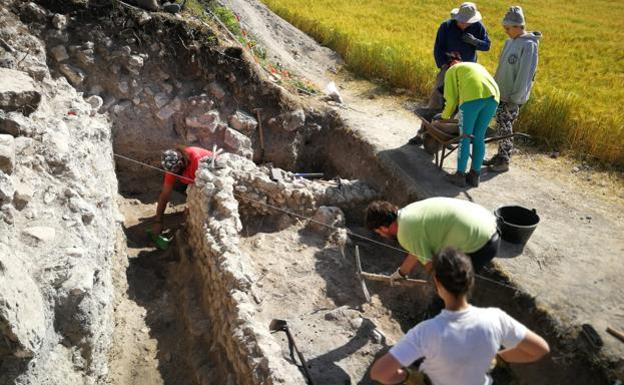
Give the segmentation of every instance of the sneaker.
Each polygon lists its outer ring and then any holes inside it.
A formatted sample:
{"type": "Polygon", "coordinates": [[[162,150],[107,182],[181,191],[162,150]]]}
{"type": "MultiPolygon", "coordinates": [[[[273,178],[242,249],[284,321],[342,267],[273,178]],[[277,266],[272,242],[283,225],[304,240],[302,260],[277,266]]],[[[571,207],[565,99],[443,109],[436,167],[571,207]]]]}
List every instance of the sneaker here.
{"type": "Polygon", "coordinates": [[[480,173],[476,171],[472,170],[467,174],[466,175],[466,181],[469,186],[473,187],[477,187],[479,186],[480,178],[480,173]]]}
{"type": "Polygon", "coordinates": [[[509,162],[501,159],[498,159],[498,160],[488,166],[488,170],[494,172],[498,173],[507,172],[509,169],[509,162]]]}
{"type": "Polygon", "coordinates": [[[453,174],[446,175],[445,179],[449,182],[459,187],[466,187],[466,174],[461,172],[457,172],[453,174]]]}
{"type": "Polygon", "coordinates": [[[422,135],[416,135],[408,141],[408,144],[411,145],[415,145],[419,146],[423,144],[424,142],[422,135]]]}

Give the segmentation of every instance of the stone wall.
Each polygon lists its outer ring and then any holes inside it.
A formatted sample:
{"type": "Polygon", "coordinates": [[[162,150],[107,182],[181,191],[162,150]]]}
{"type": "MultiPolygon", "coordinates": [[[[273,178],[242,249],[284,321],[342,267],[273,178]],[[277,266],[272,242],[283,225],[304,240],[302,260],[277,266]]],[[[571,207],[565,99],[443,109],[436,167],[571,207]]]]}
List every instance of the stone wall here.
{"type": "MultiPolygon", "coordinates": [[[[111,272],[117,212],[114,198],[117,190],[111,144],[110,125],[105,116],[98,115],[64,78],[53,79],[47,70],[45,48],[42,44],[9,8],[10,1],[0,1],[0,37],[11,46],[0,49],[0,383],[41,384],[92,384],[103,380],[107,372],[107,352],[112,332],[112,295],[111,272]]],[[[25,4],[23,17],[36,21],[47,20],[48,13],[34,4],[25,4]]]]}
{"type": "MultiPolygon", "coordinates": [[[[268,325],[258,323],[255,318],[261,302],[252,288],[259,275],[250,256],[240,251],[239,242],[242,226],[240,212],[274,215],[259,202],[275,205],[307,215],[317,212],[322,205],[336,205],[347,208],[351,205],[366,202],[377,197],[376,193],[363,183],[347,181],[311,181],[293,177],[293,174],[278,170],[283,173],[282,181],[271,181],[268,167],[257,167],[253,162],[235,155],[228,154],[218,158],[214,169],[210,167],[210,162],[203,162],[198,171],[195,186],[191,187],[188,196],[189,218],[186,231],[189,250],[183,252],[176,277],[184,316],[196,339],[205,344],[203,351],[199,346],[195,352],[221,364],[221,370],[229,371],[228,383],[245,385],[250,384],[305,384],[305,380],[297,369],[282,358],[281,348],[269,333],[268,325]]],[[[207,384],[211,382],[202,375],[206,370],[196,366],[198,383],[207,384]]]]}

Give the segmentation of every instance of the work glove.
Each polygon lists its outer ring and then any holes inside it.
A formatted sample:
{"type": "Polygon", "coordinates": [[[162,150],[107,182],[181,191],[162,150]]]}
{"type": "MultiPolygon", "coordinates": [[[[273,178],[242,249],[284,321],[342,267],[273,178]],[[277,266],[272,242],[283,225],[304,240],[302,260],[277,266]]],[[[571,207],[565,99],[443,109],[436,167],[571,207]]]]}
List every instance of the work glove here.
{"type": "Polygon", "coordinates": [[[475,37],[475,36],[470,33],[464,33],[461,38],[462,41],[468,44],[472,45],[476,47],[481,41],[475,37]]]}
{"type": "Polygon", "coordinates": [[[400,271],[400,268],[396,268],[398,269],[390,275],[390,284],[391,286],[395,286],[396,281],[403,280],[407,278],[407,275],[403,275],[400,271]]]}

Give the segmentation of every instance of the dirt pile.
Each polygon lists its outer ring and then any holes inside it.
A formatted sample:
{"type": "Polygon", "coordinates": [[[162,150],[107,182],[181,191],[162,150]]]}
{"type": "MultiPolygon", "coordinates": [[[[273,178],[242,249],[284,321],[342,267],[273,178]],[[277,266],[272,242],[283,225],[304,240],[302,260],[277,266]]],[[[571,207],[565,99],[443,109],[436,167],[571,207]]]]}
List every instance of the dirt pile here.
{"type": "MultiPolygon", "coordinates": [[[[110,269],[114,252],[114,238],[110,229],[116,229],[117,208],[114,198],[117,188],[114,172],[109,122],[93,110],[64,78],[53,79],[47,71],[45,48],[9,8],[10,2],[0,2],[0,38],[9,43],[11,48],[0,51],[0,279],[0,383],[28,383],[47,384],[70,383],[94,383],[102,380],[107,371],[106,355],[111,335],[112,291],[110,269]]],[[[33,4],[27,4],[23,15],[33,18],[48,18],[48,13],[33,4]]]]}

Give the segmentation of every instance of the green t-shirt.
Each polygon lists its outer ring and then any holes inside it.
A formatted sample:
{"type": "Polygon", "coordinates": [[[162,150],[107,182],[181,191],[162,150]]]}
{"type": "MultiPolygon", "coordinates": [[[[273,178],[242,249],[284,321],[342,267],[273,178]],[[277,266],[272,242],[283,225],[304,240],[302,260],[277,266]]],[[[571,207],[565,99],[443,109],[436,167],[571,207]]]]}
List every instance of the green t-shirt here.
{"type": "Polygon", "coordinates": [[[438,197],[415,202],[398,211],[398,230],[397,237],[399,242],[409,253],[418,257],[421,263],[425,264],[431,260],[434,254],[446,247],[453,247],[465,253],[471,253],[477,251],[486,244],[496,231],[497,226],[495,216],[482,206],[463,200],[451,198],[438,197]]]}

